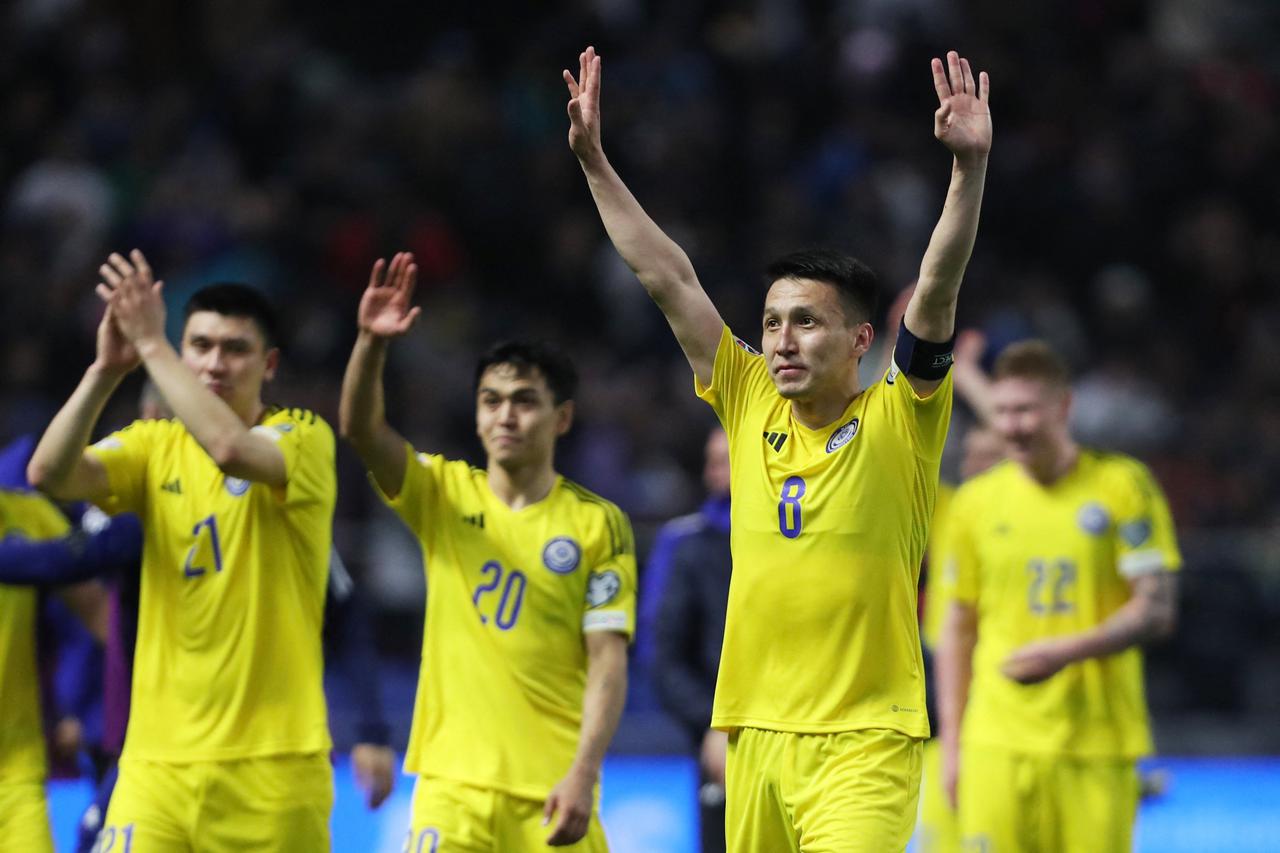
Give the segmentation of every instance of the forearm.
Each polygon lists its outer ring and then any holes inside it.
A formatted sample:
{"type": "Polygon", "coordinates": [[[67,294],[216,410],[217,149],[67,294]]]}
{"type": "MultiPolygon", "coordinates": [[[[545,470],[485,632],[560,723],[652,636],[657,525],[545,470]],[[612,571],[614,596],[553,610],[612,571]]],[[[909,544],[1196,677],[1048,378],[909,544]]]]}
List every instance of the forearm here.
{"type": "Polygon", "coordinates": [[[149,376],[175,415],[221,469],[235,475],[243,472],[226,470],[243,457],[250,438],[249,428],[226,402],[202,384],[192,371],[185,365],[167,340],[158,338],[138,342],[137,347],[149,376]]]}
{"type": "Polygon", "coordinates": [[[66,537],[51,540],[33,541],[24,537],[10,536],[0,541],[0,583],[16,585],[55,585],[79,582],[105,573],[109,567],[87,548],[89,538],[79,531],[66,537]]]}
{"type": "Polygon", "coordinates": [[[592,656],[589,663],[586,687],[584,693],[582,722],[578,748],[573,763],[573,770],[584,773],[594,778],[598,777],[606,752],[619,723],[625,703],[627,684],[626,653],[625,640],[621,640],[615,644],[611,643],[601,654],[592,656]]]}
{"type": "Polygon", "coordinates": [[[987,161],[985,156],[966,161],[955,160],[944,209],[934,230],[922,261],[916,289],[906,311],[905,322],[912,333],[924,339],[941,342],[950,338],[954,331],[955,308],[961,284],[976,238],[984,189],[987,161]]]}
{"type": "Polygon", "coordinates": [[[589,161],[580,161],[599,214],[611,241],[623,259],[635,273],[651,297],[662,307],[665,300],[669,300],[676,290],[696,284],[695,272],[687,254],[648,216],[602,152],[589,161]]]}
{"type": "Polygon", "coordinates": [[[976,641],[975,621],[970,614],[949,611],[938,648],[935,654],[935,672],[938,688],[939,737],[943,743],[954,745],[958,743],[972,677],[972,656],[976,641]]]}
{"type": "Polygon", "coordinates": [[[1107,656],[1121,652],[1131,647],[1164,638],[1173,630],[1173,611],[1160,603],[1141,598],[1131,598],[1126,604],[1093,629],[1061,638],[1064,656],[1071,662],[1107,656]]]}
{"type": "Polygon", "coordinates": [[[90,367],[71,396],[54,417],[42,436],[28,465],[27,478],[32,485],[55,498],[66,500],[76,500],[99,497],[106,486],[105,477],[99,478],[86,468],[84,453],[105,405],[120,383],[125,374],[105,370],[95,364],[90,367]]]}
{"type": "Polygon", "coordinates": [[[339,412],[340,433],[355,449],[384,492],[390,495],[396,494],[402,484],[404,472],[404,440],[386,421],[383,379],[388,341],[361,330],[354,346],[343,379],[339,412]]]}

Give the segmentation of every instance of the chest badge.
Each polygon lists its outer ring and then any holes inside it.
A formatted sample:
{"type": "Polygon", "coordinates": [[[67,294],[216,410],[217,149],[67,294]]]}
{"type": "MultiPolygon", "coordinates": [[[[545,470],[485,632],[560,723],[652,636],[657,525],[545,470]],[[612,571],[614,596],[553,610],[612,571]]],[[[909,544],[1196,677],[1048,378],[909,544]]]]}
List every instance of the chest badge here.
{"type": "Polygon", "coordinates": [[[855,417],[848,423],[840,427],[832,434],[827,443],[826,448],[826,452],[830,454],[838,450],[847,444],[854,438],[858,431],[859,425],[859,419],[855,417]]]}
{"type": "Polygon", "coordinates": [[[1108,513],[1102,505],[1096,502],[1090,502],[1081,507],[1078,513],[1077,520],[1080,527],[1083,531],[1091,535],[1098,536],[1106,532],[1110,525],[1110,518],[1108,513]]]}
{"type": "Polygon", "coordinates": [[[224,485],[228,493],[234,497],[240,497],[247,493],[251,485],[250,481],[233,477],[224,477],[224,485]]]}
{"type": "Polygon", "coordinates": [[[577,568],[581,560],[581,548],[576,541],[569,537],[562,537],[552,538],[543,549],[542,558],[545,567],[558,574],[569,574],[577,568]]]}

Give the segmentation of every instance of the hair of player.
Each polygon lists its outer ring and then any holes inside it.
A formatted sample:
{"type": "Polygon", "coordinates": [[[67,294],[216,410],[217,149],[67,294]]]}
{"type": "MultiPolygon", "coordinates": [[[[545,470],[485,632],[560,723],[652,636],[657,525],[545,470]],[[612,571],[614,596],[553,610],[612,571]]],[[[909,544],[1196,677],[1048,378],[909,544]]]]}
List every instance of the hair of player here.
{"type": "Polygon", "coordinates": [[[489,368],[499,365],[509,365],[515,369],[518,375],[525,376],[535,367],[545,380],[557,405],[574,399],[578,383],[578,374],[568,355],[557,346],[543,341],[520,341],[502,341],[489,349],[478,360],[475,373],[474,389],[478,391],[482,377],[489,368]]]}
{"type": "Polygon", "coordinates": [[[878,279],[875,273],[864,263],[839,251],[823,248],[811,248],[793,252],[775,260],[767,266],[768,286],[781,279],[806,279],[820,281],[835,287],[845,311],[847,324],[853,326],[863,322],[871,322],[877,308],[878,279]]]}
{"type": "Polygon", "coordinates": [[[276,312],[267,299],[257,290],[245,284],[232,282],[221,282],[208,285],[198,290],[189,298],[184,310],[184,324],[195,312],[210,311],[226,316],[249,318],[255,323],[263,337],[266,350],[279,346],[279,328],[276,312]]]}
{"type": "Polygon", "coordinates": [[[1010,378],[1040,381],[1052,386],[1067,388],[1070,383],[1070,371],[1064,359],[1053,350],[1047,342],[1037,339],[1016,342],[1004,348],[994,363],[993,379],[997,381],[1010,378]]]}

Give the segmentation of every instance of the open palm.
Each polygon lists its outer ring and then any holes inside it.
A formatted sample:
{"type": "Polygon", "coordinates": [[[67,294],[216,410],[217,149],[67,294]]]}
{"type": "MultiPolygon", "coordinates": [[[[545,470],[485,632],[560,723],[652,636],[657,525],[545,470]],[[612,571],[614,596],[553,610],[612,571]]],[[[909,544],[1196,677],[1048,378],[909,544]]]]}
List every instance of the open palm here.
{"type": "Polygon", "coordinates": [[[968,60],[951,51],[947,54],[946,63],[936,58],[932,60],[933,78],[940,105],[935,114],[935,134],[957,158],[985,157],[990,150],[992,138],[992,122],[988,104],[990,83],[986,72],[981,72],[975,80],[968,60]]]}
{"type": "Polygon", "coordinates": [[[601,146],[600,109],[601,59],[590,45],[580,56],[579,76],[575,79],[568,69],[561,71],[569,93],[568,113],[571,121],[568,140],[572,150],[581,160],[587,160],[598,152],[601,146]]]}
{"type": "Polygon", "coordinates": [[[372,270],[369,284],[361,299],[358,315],[358,324],[360,329],[378,337],[389,338],[402,335],[410,329],[421,313],[421,307],[411,307],[411,300],[416,282],[417,268],[411,253],[398,253],[393,258],[389,267],[382,258],[377,261],[372,270]]]}

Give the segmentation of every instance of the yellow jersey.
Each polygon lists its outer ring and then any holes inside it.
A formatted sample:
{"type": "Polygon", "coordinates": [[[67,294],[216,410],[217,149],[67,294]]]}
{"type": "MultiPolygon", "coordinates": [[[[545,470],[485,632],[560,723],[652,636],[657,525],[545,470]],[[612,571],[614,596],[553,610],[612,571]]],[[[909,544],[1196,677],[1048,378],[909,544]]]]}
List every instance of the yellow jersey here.
{"type": "Polygon", "coordinates": [[[1082,450],[1074,468],[1050,486],[1038,483],[1014,462],[1006,461],[964,484],[956,494],[945,551],[948,594],[977,608],[978,634],[972,665],[972,680],[961,732],[962,742],[995,746],[1014,751],[1115,758],[1138,757],[1152,751],[1144,689],[1141,651],[1136,646],[1113,655],[1076,662],[1038,685],[1021,685],[1000,674],[999,666],[1015,649],[1034,641],[1093,629],[1130,599],[1130,579],[1146,572],[1176,570],[1181,564],[1169,508],[1157,484],[1143,464],[1123,455],[1082,450]]]}
{"type": "Polygon", "coordinates": [[[134,511],[141,517],[144,534],[138,632],[125,756],[167,762],[237,759],[278,754],[315,752],[330,749],[324,694],[321,636],[336,494],[334,433],[310,410],[270,408],[253,430],[275,440],[285,459],[288,485],[279,489],[225,475],[179,420],[139,420],[90,448],[108,472],[110,494],[100,503],[107,512],[134,511]]]}
{"type": "Polygon", "coordinates": [[[616,506],[560,476],[546,498],[515,511],[493,494],[485,471],[438,455],[416,453],[407,445],[406,475],[396,498],[382,496],[420,540],[427,582],[426,614],[420,673],[405,771],[480,786],[531,799],[543,800],[569,769],[579,742],[587,663],[583,632],[611,631],[630,636],[634,626],[636,571],[634,540],[628,519],[616,506]]]}
{"type": "Polygon", "coordinates": [[[716,353],[711,386],[697,386],[698,395],[711,404],[729,436],[731,477],[731,546],[733,561],[724,643],[711,724],[727,731],[741,726],[802,733],[825,733],[870,728],[889,728],[917,738],[929,736],[917,616],[917,585],[937,488],[939,463],[951,413],[951,374],[930,397],[921,398],[893,365],[880,381],[862,391],[833,424],[813,431],[795,420],[790,403],[776,392],[763,358],[725,329],[716,353]]]}
{"type": "MultiPolygon", "coordinates": [[[[35,588],[0,584],[0,733],[0,783],[43,781],[47,771],[36,648],[36,629],[38,592],[35,588]]],[[[0,537],[21,536],[34,540],[45,540],[65,536],[69,531],[69,522],[53,504],[40,494],[0,490],[0,537]]]]}

